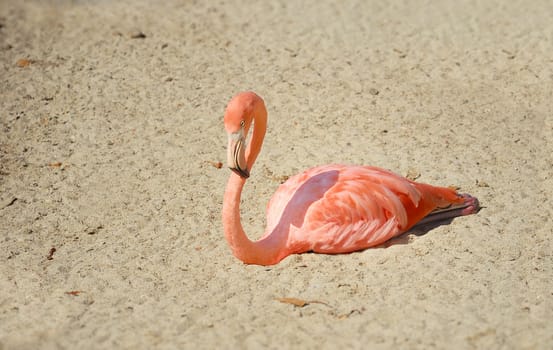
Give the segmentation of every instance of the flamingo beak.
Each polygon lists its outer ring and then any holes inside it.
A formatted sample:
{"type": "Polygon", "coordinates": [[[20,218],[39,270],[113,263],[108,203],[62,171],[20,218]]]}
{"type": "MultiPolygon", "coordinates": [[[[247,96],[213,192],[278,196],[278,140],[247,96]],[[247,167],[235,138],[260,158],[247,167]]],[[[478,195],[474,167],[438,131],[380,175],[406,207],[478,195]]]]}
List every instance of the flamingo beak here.
{"type": "Polygon", "coordinates": [[[228,139],[228,146],[227,155],[228,167],[237,174],[246,180],[250,175],[249,171],[247,168],[247,163],[245,158],[245,154],[246,144],[244,135],[242,130],[234,133],[230,133],[228,139]]]}

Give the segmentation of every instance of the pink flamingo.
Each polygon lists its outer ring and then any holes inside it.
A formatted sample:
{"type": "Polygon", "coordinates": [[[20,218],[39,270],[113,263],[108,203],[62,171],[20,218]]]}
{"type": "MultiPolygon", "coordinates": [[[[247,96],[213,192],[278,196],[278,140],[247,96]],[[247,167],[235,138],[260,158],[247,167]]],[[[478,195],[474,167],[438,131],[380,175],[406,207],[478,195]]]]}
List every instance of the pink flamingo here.
{"type": "Polygon", "coordinates": [[[258,241],[249,240],[242,227],[240,219],[240,199],[242,190],[261,148],[267,125],[267,113],[263,99],[252,92],[243,92],[232,98],[225,111],[224,123],[228,136],[228,162],[231,173],[225,190],[222,215],[225,236],[235,256],[246,264],[273,265],[291,254],[302,253],[310,251],[329,254],[353,252],[378,245],[405,232],[418,223],[424,223],[476,213],[479,209],[478,199],[467,194],[460,194],[451,188],[437,187],[412,181],[383,169],[368,166],[326,165],[312,168],[290,178],[280,186],[269,202],[267,209],[267,227],[264,236],[258,241]],[[253,122],[253,130],[250,143],[246,146],[246,138],[253,122]]]}

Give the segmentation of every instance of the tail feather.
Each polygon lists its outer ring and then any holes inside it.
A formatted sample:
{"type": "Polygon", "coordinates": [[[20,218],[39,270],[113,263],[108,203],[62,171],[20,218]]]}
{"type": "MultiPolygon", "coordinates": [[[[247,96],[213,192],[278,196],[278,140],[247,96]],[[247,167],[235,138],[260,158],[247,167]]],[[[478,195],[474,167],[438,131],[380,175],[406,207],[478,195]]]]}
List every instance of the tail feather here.
{"type": "Polygon", "coordinates": [[[445,207],[439,207],[434,210],[417,223],[417,226],[453,218],[458,216],[462,216],[477,213],[480,209],[480,207],[478,199],[468,194],[460,194],[459,196],[463,201],[459,203],[453,203],[445,207]]]}

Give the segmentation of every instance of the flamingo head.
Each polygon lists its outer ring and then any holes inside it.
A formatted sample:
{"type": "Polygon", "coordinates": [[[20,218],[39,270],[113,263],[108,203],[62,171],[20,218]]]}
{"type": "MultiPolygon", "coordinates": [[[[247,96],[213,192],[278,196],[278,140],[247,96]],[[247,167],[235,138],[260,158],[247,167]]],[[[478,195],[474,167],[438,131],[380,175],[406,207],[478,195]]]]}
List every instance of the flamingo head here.
{"type": "Polygon", "coordinates": [[[246,139],[254,117],[255,99],[252,93],[242,93],[235,96],[228,104],[224,116],[224,123],[228,138],[227,160],[229,168],[244,179],[248,178],[250,174],[248,164],[246,157],[246,150],[247,146],[246,139]]]}

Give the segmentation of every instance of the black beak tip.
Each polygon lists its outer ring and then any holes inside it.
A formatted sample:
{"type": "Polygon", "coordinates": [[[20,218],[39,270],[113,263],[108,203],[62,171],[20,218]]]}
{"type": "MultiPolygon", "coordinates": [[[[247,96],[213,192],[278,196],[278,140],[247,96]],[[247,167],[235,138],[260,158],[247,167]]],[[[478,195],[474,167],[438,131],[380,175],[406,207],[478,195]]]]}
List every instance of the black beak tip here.
{"type": "Polygon", "coordinates": [[[250,174],[248,170],[247,169],[235,168],[229,168],[238,175],[245,179],[249,178],[250,174]]]}

